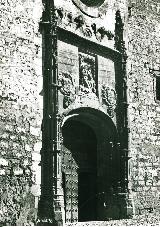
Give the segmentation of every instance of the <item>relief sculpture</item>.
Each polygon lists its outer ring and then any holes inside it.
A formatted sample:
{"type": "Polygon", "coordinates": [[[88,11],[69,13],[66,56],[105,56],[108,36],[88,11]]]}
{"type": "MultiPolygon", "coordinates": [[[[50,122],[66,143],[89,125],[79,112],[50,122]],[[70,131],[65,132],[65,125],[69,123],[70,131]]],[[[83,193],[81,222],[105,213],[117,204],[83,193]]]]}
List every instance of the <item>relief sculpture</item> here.
{"type": "Polygon", "coordinates": [[[64,96],[63,103],[63,107],[66,108],[74,101],[75,90],[74,83],[72,76],[68,73],[60,73],[59,75],[59,79],[60,87],[61,85],[60,91],[64,96]]]}
{"type": "Polygon", "coordinates": [[[116,105],[116,93],[114,89],[104,84],[102,84],[102,88],[101,92],[103,103],[107,106],[108,110],[108,114],[112,117],[114,117],[116,105]]]}
{"type": "Polygon", "coordinates": [[[80,62],[80,91],[83,93],[87,94],[92,93],[96,93],[96,89],[95,72],[95,57],[85,54],[79,54],[80,62]]]}

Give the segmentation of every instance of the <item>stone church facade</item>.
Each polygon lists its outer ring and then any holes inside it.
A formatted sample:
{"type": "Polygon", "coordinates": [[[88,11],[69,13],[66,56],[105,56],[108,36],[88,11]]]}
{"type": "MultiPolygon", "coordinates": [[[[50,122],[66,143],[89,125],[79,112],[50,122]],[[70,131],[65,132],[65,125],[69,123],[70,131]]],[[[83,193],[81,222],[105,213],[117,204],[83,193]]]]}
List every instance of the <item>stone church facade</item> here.
{"type": "Polygon", "coordinates": [[[86,221],[100,221],[129,218],[135,215],[140,215],[146,212],[159,213],[159,189],[160,183],[159,156],[160,152],[159,125],[160,83],[159,74],[159,41],[160,37],[159,14],[160,6],[158,2],[152,1],[100,0],[102,1],[88,0],[35,1],[27,0],[11,1],[3,0],[1,4],[1,69],[1,118],[0,122],[1,140],[0,144],[1,152],[0,162],[1,200],[0,222],[4,224],[19,225],[30,223],[48,224],[53,223],[59,225],[66,223],[86,221]]]}

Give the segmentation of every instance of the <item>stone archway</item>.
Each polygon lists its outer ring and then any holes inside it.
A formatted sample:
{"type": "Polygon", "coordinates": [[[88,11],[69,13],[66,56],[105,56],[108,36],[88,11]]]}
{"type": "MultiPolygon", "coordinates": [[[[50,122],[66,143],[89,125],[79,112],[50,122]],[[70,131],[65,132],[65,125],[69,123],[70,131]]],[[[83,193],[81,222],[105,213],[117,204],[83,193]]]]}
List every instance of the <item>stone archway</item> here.
{"type": "MultiPolygon", "coordinates": [[[[78,204],[77,203],[78,213],[78,221],[87,221],[96,220],[96,202],[97,170],[97,139],[95,134],[93,130],[88,125],[76,120],[68,120],[63,128],[64,146],[65,156],[69,151],[70,155],[69,161],[67,160],[65,161],[66,165],[69,165],[71,175],[73,176],[67,178],[67,180],[70,180],[70,187],[71,185],[70,193],[66,192],[68,196],[72,196],[71,200],[72,203],[70,207],[67,205],[68,209],[72,209],[72,207],[76,207],[75,201],[72,200],[77,200],[78,204]],[[78,183],[76,187],[77,191],[74,190],[75,184],[78,180],[78,183]]],[[[76,217],[70,217],[73,219],[76,217]]]]}
{"type": "Polygon", "coordinates": [[[65,181],[63,182],[64,188],[66,222],[82,221],[105,220],[112,218],[119,218],[119,211],[116,211],[116,215],[111,212],[111,207],[115,206],[116,202],[112,200],[113,188],[118,180],[118,173],[119,163],[115,163],[115,151],[114,144],[116,144],[117,136],[116,127],[110,118],[104,112],[90,108],[79,108],[70,112],[64,121],[62,127],[63,144],[62,159],[62,169],[65,181]]]}

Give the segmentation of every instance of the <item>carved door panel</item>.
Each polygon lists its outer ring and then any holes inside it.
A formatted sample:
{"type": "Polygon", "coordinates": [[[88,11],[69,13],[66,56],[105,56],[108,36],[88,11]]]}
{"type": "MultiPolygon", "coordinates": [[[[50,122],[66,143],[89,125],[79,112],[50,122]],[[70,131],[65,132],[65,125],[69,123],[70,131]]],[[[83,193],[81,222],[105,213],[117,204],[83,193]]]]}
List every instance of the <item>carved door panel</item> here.
{"type": "Polygon", "coordinates": [[[78,193],[77,178],[77,174],[73,169],[68,175],[67,173],[66,180],[66,221],[69,222],[76,222],[78,218],[78,193]]]}
{"type": "Polygon", "coordinates": [[[96,136],[93,130],[87,125],[81,122],[77,121],[68,121],[63,128],[63,146],[62,163],[63,171],[65,174],[65,190],[64,188],[65,196],[65,204],[66,218],[66,222],[74,222],[78,220],[80,221],[91,220],[96,220],[96,185],[97,163],[97,143],[96,136]]]}
{"type": "Polygon", "coordinates": [[[65,177],[65,179],[64,177],[65,183],[63,184],[65,188],[64,187],[64,192],[65,210],[65,214],[66,222],[76,222],[78,219],[78,181],[77,166],[72,156],[72,154],[69,150],[64,147],[63,154],[63,162],[62,166],[65,177]]]}

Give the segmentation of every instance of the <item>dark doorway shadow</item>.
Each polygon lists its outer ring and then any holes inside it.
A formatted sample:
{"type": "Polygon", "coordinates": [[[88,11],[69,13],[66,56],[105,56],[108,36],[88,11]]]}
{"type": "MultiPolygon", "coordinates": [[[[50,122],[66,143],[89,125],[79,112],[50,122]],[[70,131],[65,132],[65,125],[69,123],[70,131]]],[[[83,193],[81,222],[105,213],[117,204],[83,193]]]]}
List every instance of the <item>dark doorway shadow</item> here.
{"type": "Polygon", "coordinates": [[[97,220],[96,208],[97,206],[96,196],[97,192],[96,187],[96,173],[92,172],[80,172],[78,176],[78,220],[81,221],[92,221],[97,220]]]}
{"type": "Polygon", "coordinates": [[[95,134],[92,128],[86,124],[82,122],[74,120],[71,120],[66,122],[63,128],[64,147],[68,149],[66,150],[70,151],[70,156],[69,160],[66,156],[66,165],[70,166],[71,175],[72,181],[71,179],[72,184],[75,184],[76,180],[73,176],[76,168],[77,168],[77,184],[78,182],[77,192],[72,190],[74,189],[70,183],[69,188],[73,188],[72,189],[68,189],[68,195],[64,198],[68,198],[68,202],[66,199],[66,205],[72,203],[72,210],[75,210],[76,208],[74,205],[74,198],[72,198],[77,196],[78,208],[78,221],[92,221],[97,219],[97,203],[96,199],[97,189],[97,139],[95,134]]]}

